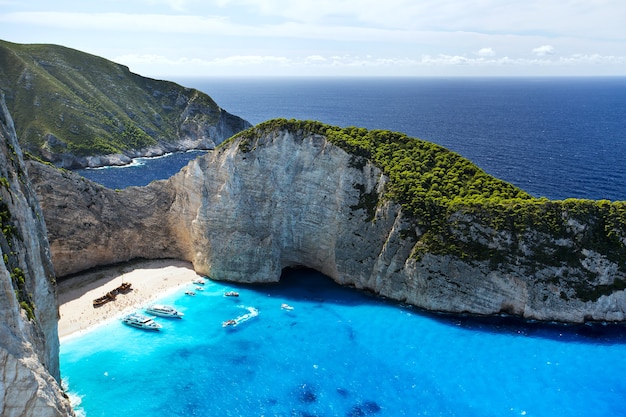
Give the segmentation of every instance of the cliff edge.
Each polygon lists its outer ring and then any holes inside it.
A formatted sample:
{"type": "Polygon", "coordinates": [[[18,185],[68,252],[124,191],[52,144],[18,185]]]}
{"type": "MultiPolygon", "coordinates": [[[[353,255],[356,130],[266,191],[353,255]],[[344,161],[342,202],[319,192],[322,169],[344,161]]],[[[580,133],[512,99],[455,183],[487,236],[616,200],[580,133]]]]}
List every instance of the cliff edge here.
{"type": "Polygon", "coordinates": [[[274,120],[249,129],[203,157],[196,158],[171,179],[115,192],[72,174],[34,163],[29,167],[47,221],[53,262],[59,277],[95,266],[141,257],[146,258],[172,257],[191,261],[197,272],[218,280],[254,283],[277,282],[284,268],[301,266],[316,269],[341,284],[366,289],[380,295],[432,311],[486,315],[505,314],[530,319],[561,322],[618,321],[626,320],[626,204],[604,201],[535,199],[518,188],[492,177],[458,155],[436,145],[396,133],[352,128],[343,129],[314,122],[274,120]]]}
{"type": "Polygon", "coordinates": [[[60,388],[59,359],[59,343],[57,329],[58,312],[55,277],[50,259],[50,254],[43,215],[27,177],[22,155],[11,119],[2,96],[0,99],[0,227],[0,249],[3,259],[0,270],[0,416],[19,416],[56,417],[73,415],[69,402],[60,388]]]}

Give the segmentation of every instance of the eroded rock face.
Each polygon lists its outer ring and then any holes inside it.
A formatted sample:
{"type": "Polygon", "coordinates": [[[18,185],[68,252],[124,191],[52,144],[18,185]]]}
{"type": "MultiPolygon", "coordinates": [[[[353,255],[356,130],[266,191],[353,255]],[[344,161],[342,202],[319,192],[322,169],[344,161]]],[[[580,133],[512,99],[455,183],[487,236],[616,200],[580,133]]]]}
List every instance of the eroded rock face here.
{"type": "Polygon", "coordinates": [[[26,176],[24,164],[11,119],[2,99],[0,97],[0,211],[2,230],[0,234],[0,250],[4,262],[0,263],[0,416],[24,416],[53,417],[74,415],[60,387],[59,360],[59,343],[57,329],[58,313],[55,278],[50,259],[49,249],[43,217],[35,195],[26,176]]]}
{"type": "MultiPolygon", "coordinates": [[[[626,302],[623,290],[611,284],[623,279],[616,264],[596,249],[573,244],[587,227],[572,227],[567,238],[555,238],[532,228],[514,239],[505,231],[493,229],[476,216],[462,212],[449,218],[451,232],[506,254],[505,261],[470,259],[431,253],[414,256],[423,233],[398,204],[382,197],[387,179],[379,169],[367,162],[355,164],[353,156],[330,143],[323,135],[278,128],[260,133],[253,140],[240,138],[192,162],[171,179],[116,193],[67,174],[33,174],[49,229],[53,261],[60,276],[90,267],[140,257],[175,257],[193,262],[196,271],[219,280],[254,283],[277,282],[284,267],[302,266],[319,270],[339,283],[373,291],[377,294],[430,310],[458,313],[488,314],[509,314],[531,319],[582,322],[588,320],[625,321],[626,302]],[[536,261],[533,254],[554,249],[571,251],[576,262],[556,267],[536,261]],[[603,293],[585,297],[580,288],[596,289],[604,286],[603,293]]],[[[52,169],[34,165],[31,170],[52,169]]]]}
{"type": "Polygon", "coordinates": [[[42,196],[41,205],[47,220],[51,222],[48,228],[52,261],[57,275],[62,276],[82,271],[100,265],[107,265],[139,258],[153,259],[164,258],[188,259],[189,255],[180,248],[187,247],[173,236],[176,229],[170,222],[179,220],[168,213],[176,197],[173,189],[167,187],[165,183],[157,181],[146,187],[132,187],[119,191],[108,189],[72,173],[36,163],[28,162],[28,172],[38,195],[42,196]]]}

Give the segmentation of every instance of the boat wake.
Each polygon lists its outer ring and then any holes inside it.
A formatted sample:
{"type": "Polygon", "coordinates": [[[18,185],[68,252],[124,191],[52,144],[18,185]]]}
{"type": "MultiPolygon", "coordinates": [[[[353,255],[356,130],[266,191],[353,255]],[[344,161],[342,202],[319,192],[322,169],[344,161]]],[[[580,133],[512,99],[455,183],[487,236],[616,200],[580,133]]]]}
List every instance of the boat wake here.
{"type": "Polygon", "coordinates": [[[224,327],[232,326],[234,327],[249,320],[254,317],[258,316],[258,309],[252,307],[248,307],[240,306],[248,311],[248,313],[239,316],[233,319],[228,320],[223,322],[222,325],[224,327]]]}

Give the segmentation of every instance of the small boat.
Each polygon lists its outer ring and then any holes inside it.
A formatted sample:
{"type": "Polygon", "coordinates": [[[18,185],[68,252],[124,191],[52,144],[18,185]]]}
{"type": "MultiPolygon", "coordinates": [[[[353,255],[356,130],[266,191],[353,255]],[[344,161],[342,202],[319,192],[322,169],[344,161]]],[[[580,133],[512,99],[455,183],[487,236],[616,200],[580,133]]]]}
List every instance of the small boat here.
{"type": "Polygon", "coordinates": [[[229,291],[224,293],[224,296],[229,297],[239,297],[239,293],[234,291],[229,291]]]}
{"type": "Polygon", "coordinates": [[[190,296],[194,296],[197,294],[193,291],[187,290],[189,291],[185,291],[185,294],[190,296]]]}
{"type": "Polygon", "coordinates": [[[290,311],[294,309],[294,307],[289,305],[285,303],[281,304],[281,309],[290,311]]]}
{"type": "Polygon", "coordinates": [[[158,304],[154,304],[149,306],[144,310],[148,313],[157,316],[171,318],[178,318],[182,319],[185,314],[177,310],[173,307],[168,305],[158,304]]]}
{"type": "Polygon", "coordinates": [[[252,307],[247,307],[248,313],[242,315],[237,317],[234,319],[227,320],[222,323],[222,327],[234,326],[232,327],[234,327],[258,315],[258,311],[256,308],[252,307]]]}
{"type": "Polygon", "coordinates": [[[195,284],[203,285],[207,282],[203,279],[201,278],[197,278],[192,281],[195,284]]]}
{"type": "Polygon", "coordinates": [[[195,290],[200,291],[204,291],[204,288],[200,286],[196,286],[195,289],[195,290]]]}
{"type": "Polygon", "coordinates": [[[126,316],[122,319],[123,323],[124,323],[130,326],[146,330],[158,330],[163,327],[158,323],[154,321],[152,317],[147,316],[137,313],[133,313],[126,316]]]}

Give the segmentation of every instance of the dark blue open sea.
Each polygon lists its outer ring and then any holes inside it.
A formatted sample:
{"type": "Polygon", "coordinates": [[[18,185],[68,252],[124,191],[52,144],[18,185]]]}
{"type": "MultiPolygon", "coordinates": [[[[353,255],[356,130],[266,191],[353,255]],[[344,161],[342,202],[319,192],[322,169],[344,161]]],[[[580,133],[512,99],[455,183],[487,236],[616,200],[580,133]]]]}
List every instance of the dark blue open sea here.
{"type": "MultiPolygon", "coordinates": [[[[570,326],[435,315],[381,300],[353,289],[339,287],[313,270],[286,271],[280,284],[268,286],[236,286],[209,281],[196,297],[184,296],[183,289],[160,300],[184,310],[184,320],[160,320],[163,330],[152,334],[128,327],[114,320],[82,336],[61,341],[61,372],[80,415],[95,416],[428,416],[498,417],[505,416],[626,416],[626,330],[614,325],[570,326]],[[222,321],[247,313],[247,307],[255,307],[260,314],[234,328],[222,328],[222,321]],[[239,299],[222,296],[230,288],[240,292],[239,299]]],[[[446,146],[476,162],[483,169],[536,195],[555,199],[576,198],[626,200],[626,78],[557,79],[197,79],[176,81],[208,93],[225,109],[254,123],[277,117],[320,120],[333,125],[396,130],[446,146]]],[[[82,171],[85,175],[113,188],[147,184],[153,179],[166,178],[198,154],[187,153],[152,160],[140,160],[132,167],[82,171]]]]}

